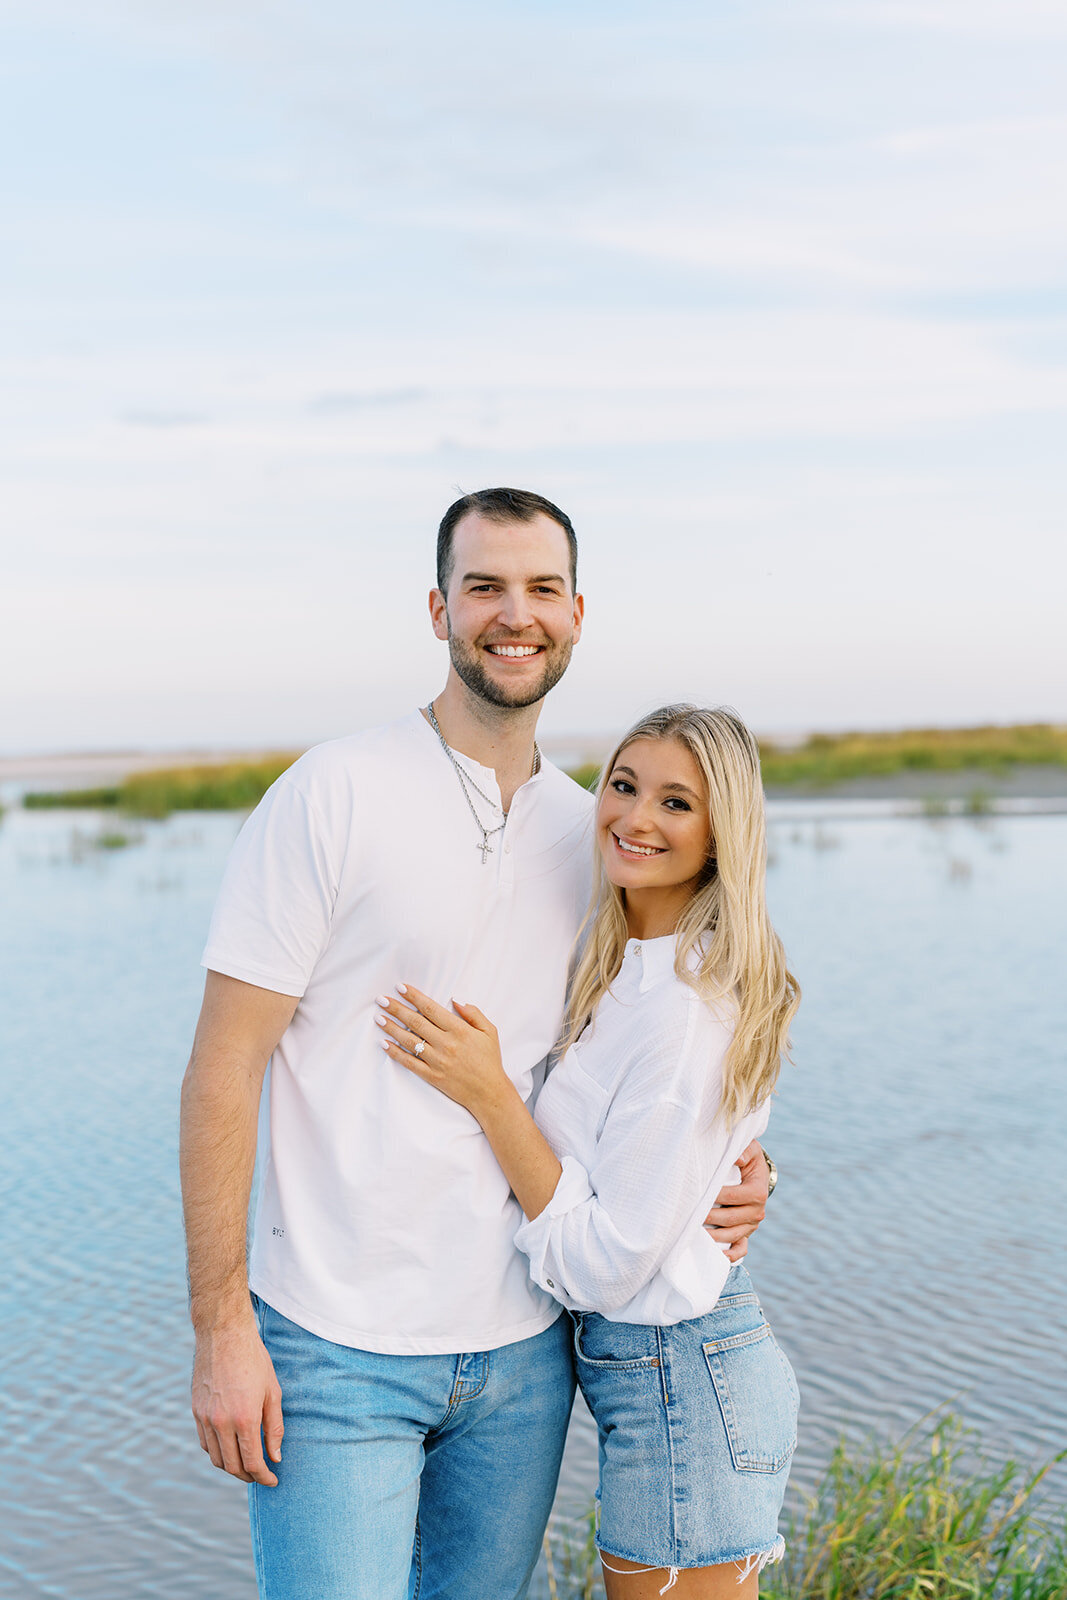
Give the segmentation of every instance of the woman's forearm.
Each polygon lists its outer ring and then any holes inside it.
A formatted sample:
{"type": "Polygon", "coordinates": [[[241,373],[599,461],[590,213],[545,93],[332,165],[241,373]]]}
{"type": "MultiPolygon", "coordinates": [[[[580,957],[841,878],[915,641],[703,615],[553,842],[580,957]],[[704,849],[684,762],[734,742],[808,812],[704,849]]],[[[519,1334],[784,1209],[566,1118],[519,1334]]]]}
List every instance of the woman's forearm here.
{"type": "Polygon", "coordinates": [[[524,1213],[531,1220],[540,1215],[554,1195],[562,1170],[560,1162],[540,1131],[515,1086],[505,1078],[484,1102],[471,1106],[524,1213]]]}

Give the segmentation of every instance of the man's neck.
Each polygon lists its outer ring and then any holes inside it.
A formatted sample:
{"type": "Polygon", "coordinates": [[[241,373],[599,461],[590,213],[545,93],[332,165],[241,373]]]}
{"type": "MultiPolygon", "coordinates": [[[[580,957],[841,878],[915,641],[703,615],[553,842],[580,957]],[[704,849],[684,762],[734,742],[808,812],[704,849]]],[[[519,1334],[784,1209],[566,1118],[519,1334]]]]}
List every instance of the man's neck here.
{"type": "Polygon", "coordinates": [[[450,673],[446,687],[432,702],[442,736],[453,750],[494,771],[505,811],[509,810],[515,791],[531,777],[533,769],[535,733],[542,702],[523,708],[500,707],[480,699],[450,673]]]}

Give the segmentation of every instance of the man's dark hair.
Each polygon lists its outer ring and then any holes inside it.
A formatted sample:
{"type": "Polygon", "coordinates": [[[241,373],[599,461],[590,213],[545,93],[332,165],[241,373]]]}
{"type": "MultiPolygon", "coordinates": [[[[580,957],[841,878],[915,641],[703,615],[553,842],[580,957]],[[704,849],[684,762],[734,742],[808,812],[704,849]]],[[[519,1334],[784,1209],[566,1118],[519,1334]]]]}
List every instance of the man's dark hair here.
{"type": "Polygon", "coordinates": [[[570,554],[570,579],[573,592],[577,593],[577,540],[571,521],[563,511],[543,497],[531,491],[499,487],[475,492],[464,496],[448,508],[440,524],[437,541],[437,588],[446,595],[453,568],[453,534],[458,522],[471,511],[497,523],[530,522],[537,514],[544,514],[559,524],[567,536],[570,554]]]}

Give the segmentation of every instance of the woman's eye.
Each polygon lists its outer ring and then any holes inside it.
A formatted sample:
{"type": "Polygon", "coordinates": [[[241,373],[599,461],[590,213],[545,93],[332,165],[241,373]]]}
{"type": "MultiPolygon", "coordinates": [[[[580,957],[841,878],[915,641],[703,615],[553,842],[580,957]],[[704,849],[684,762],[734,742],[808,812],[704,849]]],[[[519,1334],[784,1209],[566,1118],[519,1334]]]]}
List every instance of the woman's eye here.
{"type": "Polygon", "coordinates": [[[670,809],[688,812],[691,808],[687,802],[677,797],[670,797],[665,803],[670,809]]]}
{"type": "Polygon", "coordinates": [[[633,787],[628,781],[620,778],[611,780],[611,788],[616,792],[622,794],[629,794],[634,792],[633,787]]]}

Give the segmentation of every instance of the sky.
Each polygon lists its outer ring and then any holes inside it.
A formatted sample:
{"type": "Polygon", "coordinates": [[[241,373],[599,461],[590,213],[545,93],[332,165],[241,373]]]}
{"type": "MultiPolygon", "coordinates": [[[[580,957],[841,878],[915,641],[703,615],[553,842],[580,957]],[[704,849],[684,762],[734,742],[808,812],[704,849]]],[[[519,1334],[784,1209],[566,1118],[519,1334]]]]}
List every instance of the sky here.
{"type": "Polygon", "coordinates": [[[1064,421],[1067,410],[1067,115],[1062,94],[1067,11],[1058,0],[748,0],[545,0],[367,5],[361,0],[0,0],[0,363],[0,754],[113,748],[296,747],[403,713],[441,688],[447,660],[426,619],[436,523],[457,494],[495,483],[535,488],[566,508],[578,529],[587,630],[542,722],[548,734],[612,732],[665,699],[732,704],[762,733],[1067,719],[1064,421]]]}

